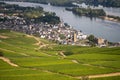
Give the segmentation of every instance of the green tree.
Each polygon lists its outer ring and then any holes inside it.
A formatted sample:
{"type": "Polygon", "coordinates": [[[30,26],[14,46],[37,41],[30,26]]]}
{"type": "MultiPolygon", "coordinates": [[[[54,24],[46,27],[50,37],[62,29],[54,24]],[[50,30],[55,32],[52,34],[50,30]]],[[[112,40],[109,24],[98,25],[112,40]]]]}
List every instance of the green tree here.
{"type": "Polygon", "coordinates": [[[65,39],[66,37],[62,34],[59,35],[60,39],[65,39]]]}
{"type": "Polygon", "coordinates": [[[91,46],[95,46],[96,42],[97,44],[97,39],[94,35],[90,35],[87,39],[89,40],[91,46]]]}
{"type": "Polygon", "coordinates": [[[1,50],[0,52],[0,56],[3,56],[3,52],[1,50]]]}

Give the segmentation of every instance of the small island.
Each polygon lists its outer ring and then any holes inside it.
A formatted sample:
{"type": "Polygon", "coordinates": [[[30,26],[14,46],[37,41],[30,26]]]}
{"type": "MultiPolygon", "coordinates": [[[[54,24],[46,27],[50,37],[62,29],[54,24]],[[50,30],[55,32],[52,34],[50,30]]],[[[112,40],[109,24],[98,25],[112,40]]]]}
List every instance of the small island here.
{"type": "Polygon", "coordinates": [[[105,11],[102,9],[96,9],[86,8],[82,8],[77,7],[73,8],[66,8],[66,10],[71,11],[75,14],[81,16],[95,17],[104,16],[106,15],[105,11]]]}
{"type": "Polygon", "coordinates": [[[91,18],[92,17],[96,17],[106,20],[118,22],[120,21],[120,17],[118,16],[111,15],[107,15],[105,11],[102,9],[97,9],[87,8],[75,7],[73,8],[64,8],[68,11],[72,11],[75,15],[82,16],[86,16],[91,18]]]}

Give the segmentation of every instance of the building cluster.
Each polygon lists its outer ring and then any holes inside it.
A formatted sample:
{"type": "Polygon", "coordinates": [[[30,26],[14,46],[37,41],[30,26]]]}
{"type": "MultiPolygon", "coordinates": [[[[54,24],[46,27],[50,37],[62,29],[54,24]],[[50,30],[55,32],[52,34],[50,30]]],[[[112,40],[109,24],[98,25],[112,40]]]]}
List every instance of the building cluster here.
{"type": "MultiPolygon", "coordinates": [[[[58,43],[61,44],[79,45],[84,46],[90,46],[89,44],[89,41],[87,39],[88,35],[83,34],[81,31],[78,31],[74,29],[70,26],[63,23],[55,24],[56,25],[45,23],[33,23],[31,19],[31,21],[28,21],[23,18],[22,18],[15,16],[10,16],[2,14],[0,14],[0,29],[9,29],[15,31],[22,32],[27,34],[39,36],[40,38],[44,38],[58,43]],[[79,42],[82,40],[87,41],[88,43],[84,42],[83,43],[79,42]]],[[[108,45],[108,44],[107,40],[101,38],[97,38],[97,42],[96,44],[101,47],[104,47],[108,45]]]]}
{"type": "Polygon", "coordinates": [[[5,20],[1,21],[0,22],[0,29],[10,29],[16,31],[23,32],[27,34],[34,35],[36,35],[42,38],[49,39],[47,40],[55,41],[61,44],[77,44],[78,41],[82,39],[86,39],[87,37],[87,35],[85,35],[80,31],[78,31],[69,26],[64,24],[65,23],[54,24],[56,25],[45,23],[34,23],[30,22],[32,21],[28,22],[22,18],[16,16],[12,16],[2,15],[1,13],[0,18],[1,19],[7,19],[4,21],[5,20]]]}

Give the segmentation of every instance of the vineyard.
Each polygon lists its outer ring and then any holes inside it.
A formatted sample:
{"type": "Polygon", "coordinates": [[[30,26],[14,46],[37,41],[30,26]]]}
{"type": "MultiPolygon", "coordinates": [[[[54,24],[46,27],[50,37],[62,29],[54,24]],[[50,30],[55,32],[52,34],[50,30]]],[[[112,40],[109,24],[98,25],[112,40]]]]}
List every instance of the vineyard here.
{"type": "Polygon", "coordinates": [[[120,78],[120,63],[119,65],[120,59],[120,49],[119,47],[113,48],[103,48],[91,47],[87,47],[64,45],[60,45],[47,41],[48,40],[38,38],[31,35],[27,35],[22,33],[18,33],[13,31],[5,30],[0,30],[0,80],[119,80],[120,78]]]}

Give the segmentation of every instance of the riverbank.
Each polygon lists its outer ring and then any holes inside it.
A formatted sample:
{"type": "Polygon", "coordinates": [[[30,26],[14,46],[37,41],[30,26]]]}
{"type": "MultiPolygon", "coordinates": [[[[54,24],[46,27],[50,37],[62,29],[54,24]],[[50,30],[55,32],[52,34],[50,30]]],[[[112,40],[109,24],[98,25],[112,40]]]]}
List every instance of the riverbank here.
{"type": "Polygon", "coordinates": [[[120,22],[120,17],[111,15],[107,15],[105,16],[99,17],[105,20],[113,21],[116,22],[120,22]]]}

